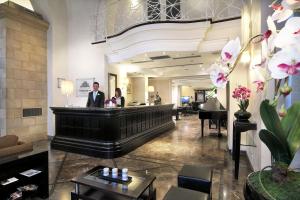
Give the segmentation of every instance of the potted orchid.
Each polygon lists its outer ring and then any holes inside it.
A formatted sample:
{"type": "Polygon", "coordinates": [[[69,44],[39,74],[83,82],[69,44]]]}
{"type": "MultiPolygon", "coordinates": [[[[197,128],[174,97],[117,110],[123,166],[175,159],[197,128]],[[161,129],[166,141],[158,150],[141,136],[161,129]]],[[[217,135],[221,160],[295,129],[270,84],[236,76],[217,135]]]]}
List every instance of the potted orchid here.
{"type": "Polygon", "coordinates": [[[246,87],[242,86],[237,86],[239,87],[234,89],[232,97],[238,101],[238,105],[240,109],[240,110],[234,113],[234,114],[238,121],[246,121],[251,117],[251,113],[246,111],[249,105],[249,100],[251,92],[251,90],[246,87]]]}
{"type": "Polygon", "coordinates": [[[108,108],[116,107],[116,101],[113,97],[112,99],[109,99],[105,100],[105,107],[108,108]]]}
{"type": "MultiPolygon", "coordinates": [[[[288,184],[297,177],[297,181],[300,181],[300,174],[295,175],[296,171],[299,171],[300,167],[300,102],[294,102],[292,106],[287,110],[284,103],[281,105],[278,104],[286,101],[279,101],[280,98],[285,98],[292,92],[292,88],[288,85],[290,77],[300,74],[300,17],[294,16],[294,13],[299,12],[300,6],[300,0],[283,0],[274,2],[270,5],[274,10],[273,15],[268,17],[267,22],[269,30],[262,34],[257,35],[251,38],[242,49],[239,39],[229,41],[224,47],[221,53],[222,62],[213,64],[213,69],[210,74],[211,82],[217,87],[225,87],[231,73],[237,65],[242,55],[253,43],[257,44],[261,44],[262,57],[260,62],[252,66],[262,73],[265,77],[253,82],[257,88],[257,92],[262,92],[270,81],[275,81],[275,94],[273,99],[261,101],[260,109],[260,114],[266,128],[259,131],[259,136],[269,149],[272,155],[272,175],[270,180],[277,182],[286,182],[287,190],[291,189],[288,184]],[[284,27],[280,30],[278,30],[275,23],[285,22],[284,27]],[[288,173],[293,173],[294,179],[288,179],[288,173]]],[[[267,178],[259,172],[258,178],[258,182],[264,192],[264,199],[281,199],[279,193],[271,194],[262,183],[261,177],[267,178]]],[[[296,191],[292,190],[284,195],[290,195],[296,191]]],[[[277,187],[277,184],[270,183],[273,187],[277,187]]],[[[277,191],[273,188],[272,192],[277,191]]],[[[255,173],[252,177],[256,177],[255,173]]],[[[299,195],[297,191],[295,195],[299,195]]]]}

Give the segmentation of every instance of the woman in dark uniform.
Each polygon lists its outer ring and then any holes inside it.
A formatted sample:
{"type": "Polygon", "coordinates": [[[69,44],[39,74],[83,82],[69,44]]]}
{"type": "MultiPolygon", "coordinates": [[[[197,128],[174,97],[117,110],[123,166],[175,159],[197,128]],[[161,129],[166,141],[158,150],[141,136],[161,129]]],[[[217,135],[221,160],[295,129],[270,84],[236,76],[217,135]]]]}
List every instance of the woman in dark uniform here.
{"type": "Polygon", "coordinates": [[[116,88],[115,91],[115,96],[111,99],[114,99],[116,101],[116,105],[119,107],[124,107],[125,105],[125,99],[122,95],[121,89],[120,88],[116,88]]]}

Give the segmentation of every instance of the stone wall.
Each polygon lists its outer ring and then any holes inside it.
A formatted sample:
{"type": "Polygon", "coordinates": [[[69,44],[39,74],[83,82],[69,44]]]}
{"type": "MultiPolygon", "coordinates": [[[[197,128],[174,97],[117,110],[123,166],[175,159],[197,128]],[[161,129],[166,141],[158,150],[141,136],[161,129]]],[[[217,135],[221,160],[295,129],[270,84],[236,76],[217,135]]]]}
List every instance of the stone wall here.
{"type": "Polygon", "coordinates": [[[48,24],[41,19],[40,17],[26,11],[20,7],[14,4],[13,7],[6,5],[0,6],[0,13],[4,13],[4,15],[0,15],[5,22],[5,26],[2,28],[6,35],[4,39],[5,41],[5,50],[6,54],[4,58],[4,69],[6,70],[5,87],[5,92],[4,97],[6,101],[6,134],[13,134],[19,136],[20,140],[27,141],[35,141],[47,138],[47,51],[47,32],[48,24]],[[42,108],[42,115],[30,117],[23,117],[23,108],[42,108]]]}

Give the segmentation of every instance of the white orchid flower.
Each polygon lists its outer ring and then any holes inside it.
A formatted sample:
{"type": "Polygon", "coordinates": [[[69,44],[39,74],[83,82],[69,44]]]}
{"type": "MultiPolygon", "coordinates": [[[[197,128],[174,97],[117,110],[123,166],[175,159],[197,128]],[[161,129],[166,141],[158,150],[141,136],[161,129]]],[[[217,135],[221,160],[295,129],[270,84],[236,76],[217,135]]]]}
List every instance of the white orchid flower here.
{"type": "Polygon", "coordinates": [[[273,12],[272,17],[273,21],[277,21],[277,23],[278,23],[282,22],[286,20],[293,15],[293,10],[291,9],[287,6],[283,6],[282,4],[278,4],[276,0],[274,3],[273,3],[268,7],[272,7],[273,11],[274,9],[274,14],[273,12]]]}
{"type": "Polygon", "coordinates": [[[235,61],[241,49],[240,39],[238,37],[234,40],[230,40],[223,48],[221,54],[222,61],[227,64],[232,65],[235,61]]]}
{"type": "Polygon", "coordinates": [[[219,88],[225,88],[226,85],[228,81],[227,76],[229,72],[229,69],[226,67],[221,66],[223,65],[217,64],[216,63],[211,66],[210,78],[212,81],[213,85],[219,88]]]}
{"type": "Polygon", "coordinates": [[[282,22],[286,20],[293,15],[293,11],[289,9],[285,9],[281,10],[276,10],[272,15],[272,19],[278,23],[282,22]]]}
{"type": "Polygon", "coordinates": [[[276,47],[282,48],[293,45],[299,45],[300,43],[300,17],[291,17],[286,23],[283,29],[282,28],[275,40],[274,43],[276,47]]]}
{"type": "Polygon", "coordinates": [[[275,47],[274,42],[277,36],[277,29],[275,24],[271,17],[270,16],[267,18],[267,22],[268,28],[271,32],[271,34],[268,39],[268,43],[269,49],[271,52],[274,51],[275,47]]]}
{"type": "Polygon", "coordinates": [[[283,0],[281,3],[281,5],[285,8],[292,10],[299,9],[300,7],[300,0],[283,0]]]}
{"type": "Polygon", "coordinates": [[[300,54],[299,50],[293,47],[288,47],[290,48],[285,48],[281,50],[275,54],[273,56],[270,60],[268,64],[268,67],[271,73],[271,77],[275,79],[281,79],[285,78],[290,75],[294,75],[298,73],[300,70],[300,54]]]}
{"type": "Polygon", "coordinates": [[[274,51],[275,47],[275,46],[274,42],[277,36],[277,29],[275,24],[271,17],[270,16],[267,18],[268,30],[264,35],[264,40],[262,42],[262,54],[263,58],[267,60],[267,58],[271,56],[274,51]]]}

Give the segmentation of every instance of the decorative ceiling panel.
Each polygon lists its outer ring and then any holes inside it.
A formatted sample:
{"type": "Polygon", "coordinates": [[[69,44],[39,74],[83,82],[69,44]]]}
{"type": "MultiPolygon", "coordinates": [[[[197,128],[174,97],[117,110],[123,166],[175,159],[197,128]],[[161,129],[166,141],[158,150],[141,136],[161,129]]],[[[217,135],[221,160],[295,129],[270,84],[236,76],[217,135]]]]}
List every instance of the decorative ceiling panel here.
{"type": "Polygon", "coordinates": [[[185,21],[208,19],[215,21],[238,17],[241,15],[242,0],[99,0],[99,4],[92,15],[92,29],[95,35],[95,41],[105,40],[107,37],[118,34],[125,30],[137,25],[152,22],[185,21]]]}

